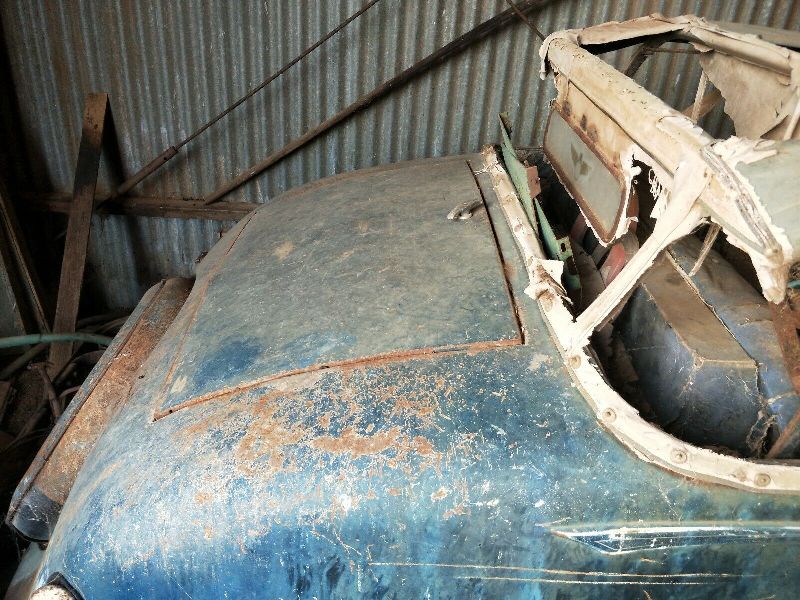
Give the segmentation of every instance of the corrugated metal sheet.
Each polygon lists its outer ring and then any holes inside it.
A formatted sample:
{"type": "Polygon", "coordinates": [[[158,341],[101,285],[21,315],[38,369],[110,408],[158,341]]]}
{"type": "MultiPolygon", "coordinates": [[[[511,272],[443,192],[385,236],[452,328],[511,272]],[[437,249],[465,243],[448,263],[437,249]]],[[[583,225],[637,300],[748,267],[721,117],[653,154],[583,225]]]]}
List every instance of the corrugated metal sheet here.
{"type": "MultiPolygon", "coordinates": [[[[36,168],[30,189],[69,191],[76,158],[84,93],[91,91],[109,91],[127,175],[211,117],[360,7],[362,0],[313,1],[214,0],[97,2],[86,0],[57,4],[43,0],[6,0],[0,4],[25,135],[24,148],[36,168]]],[[[538,80],[536,42],[521,22],[478,44],[363,111],[229,196],[230,200],[264,202],[290,187],[331,174],[387,162],[471,151],[498,138],[497,113],[506,109],[516,124],[515,143],[522,144],[539,141],[553,87],[538,80]]],[[[438,47],[507,7],[503,0],[384,0],[223,122],[199,138],[139,190],[148,195],[201,196],[438,47]]],[[[220,223],[138,218],[107,217],[96,220],[92,241],[91,269],[111,306],[132,306],[150,284],[162,276],[191,273],[195,258],[219,237],[220,223]]],[[[668,15],[694,13],[711,18],[795,29],[800,25],[798,3],[775,0],[736,2],[694,1],[553,1],[535,17],[544,32],[661,12],[668,15]]],[[[699,72],[686,55],[660,55],[646,62],[639,80],[674,105],[690,104],[699,72]]],[[[708,127],[725,127],[718,114],[708,127]]],[[[622,64],[624,52],[614,62],[622,64]]]]}

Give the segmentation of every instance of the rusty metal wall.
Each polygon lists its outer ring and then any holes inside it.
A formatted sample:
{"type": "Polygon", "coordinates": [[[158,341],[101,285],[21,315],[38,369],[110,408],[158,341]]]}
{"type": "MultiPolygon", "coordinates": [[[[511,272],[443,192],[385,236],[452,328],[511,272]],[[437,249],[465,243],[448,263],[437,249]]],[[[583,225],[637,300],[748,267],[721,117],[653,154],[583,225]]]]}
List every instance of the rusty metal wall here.
{"type": "MultiPolygon", "coordinates": [[[[84,94],[90,91],[109,91],[126,174],[130,174],[172,142],[179,140],[359,8],[363,0],[275,0],[93,1],[3,0],[0,10],[14,80],[23,137],[16,150],[31,163],[28,190],[70,191],[77,152],[84,94]]],[[[538,81],[537,45],[524,24],[515,24],[424,75],[344,123],[229,196],[229,200],[265,202],[286,189],[331,174],[392,161],[472,151],[498,138],[497,113],[506,109],[516,124],[515,143],[535,144],[540,138],[553,85],[538,81]]],[[[451,39],[506,8],[504,0],[384,0],[242,108],[194,142],[137,190],[146,195],[201,196],[451,39]]],[[[94,219],[90,270],[108,306],[132,306],[151,283],[166,275],[191,275],[196,257],[218,239],[221,223],[161,219],[107,217],[94,219]]],[[[670,16],[691,12],[711,18],[797,29],[800,23],[798,3],[775,0],[732,2],[700,1],[592,1],[554,0],[535,17],[544,32],[661,12],[670,16]]],[[[645,64],[640,81],[675,105],[690,104],[699,73],[684,55],[661,55],[645,64]]],[[[720,118],[708,128],[726,126],[720,118]]]]}

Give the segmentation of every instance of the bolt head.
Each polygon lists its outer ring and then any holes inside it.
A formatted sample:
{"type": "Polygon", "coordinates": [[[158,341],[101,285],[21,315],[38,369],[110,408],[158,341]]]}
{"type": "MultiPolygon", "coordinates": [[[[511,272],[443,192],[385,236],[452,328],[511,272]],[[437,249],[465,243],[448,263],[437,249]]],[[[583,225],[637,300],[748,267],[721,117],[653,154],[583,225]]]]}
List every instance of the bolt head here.
{"type": "Polygon", "coordinates": [[[616,417],[616,412],[611,408],[606,408],[601,412],[601,417],[604,422],[610,423],[615,421],[616,417]]]}
{"type": "Polygon", "coordinates": [[[688,458],[686,451],[682,449],[676,448],[671,451],[671,460],[675,463],[681,464],[686,462],[688,458]]]}
{"type": "Polygon", "coordinates": [[[769,475],[765,473],[759,473],[755,476],[754,481],[755,485],[759,487],[765,487],[769,485],[771,481],[771,479],[769,475]]]}

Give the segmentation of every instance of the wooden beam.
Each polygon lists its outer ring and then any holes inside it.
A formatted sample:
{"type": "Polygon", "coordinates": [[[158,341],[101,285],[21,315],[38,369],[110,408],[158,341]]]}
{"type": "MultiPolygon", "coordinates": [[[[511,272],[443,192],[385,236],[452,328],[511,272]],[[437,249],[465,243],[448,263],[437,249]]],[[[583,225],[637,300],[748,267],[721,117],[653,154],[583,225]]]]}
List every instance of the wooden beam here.
{"type": "MultiPolygon", "coordinates": [[[[102,147],[104,127],[108,110],[108,96],[104,93],[87,95],[72,198],[66,235],[53,328],[54,333],[73,333],[76,325],[90,233],[90,228],[102,147]]],[[[48,360],[49,373],[53,376],[61,371],[67,364],[72,354],[72,342],[52,343],[48,360]]]]}
{"type": "MultiPolygon", "coordinates": [[[[97,210],[98,214],[111,214],[135,216],[188,219],[200,219],[222,221],[238,221],[261,204],[246,202],[226,202],[213,205],[204,205],[203,200],[177,197],[159,197],[125,196],[106,201],[97,210]]],[[[48,193],[44,194],[22,194],[22,207],[32,211],[69,214],[71,203],[71,195],[62,193],[48,193]]],[[[97,207],[103,198],[96,195],[95,206],[97,207]]]]}
{"type": "Polygon", "coordinates": [[[0,235],[0,250],[7,269],[10,283],[25,300],[21,312],[30,314],[22,316],[26,331],[37,331],[41,333],[49,333],[50,327],[41,290],[41,284],[34,268],[32,260],[13,206],[10,200],[4,182],[0,179],[0,227],[4,230],[0,235]]]}
{"type": "Polygon", "coordinates": [[[12,254],[6,232],[4,228],[0,228],[0,335],[9,336],[17,336],[34,331],[28,318],[27,303],[21,283],[17,275],[14,258],[12,254]]]}

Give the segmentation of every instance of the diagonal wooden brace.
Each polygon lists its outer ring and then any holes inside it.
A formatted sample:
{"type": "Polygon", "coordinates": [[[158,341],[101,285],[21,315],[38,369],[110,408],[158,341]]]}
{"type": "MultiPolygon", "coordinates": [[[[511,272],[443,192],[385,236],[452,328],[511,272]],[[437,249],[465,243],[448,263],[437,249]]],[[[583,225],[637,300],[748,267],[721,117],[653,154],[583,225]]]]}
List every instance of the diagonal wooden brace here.
{"type": "MultiPolygon", "coordinates": [[[[91,221],[102,147],[104,128],[109,113],[107,93],[94,93],[87,95],[71,205],[70,209],[60,276],[56,309],[52,331],[56,333],[70,333],[75,331],[90,233],[91,221]]],[[[65,367],[71,357],[73,344],[69,341],[51,345],[48,362],[48,372],[52,378],[65,367]]]]}

